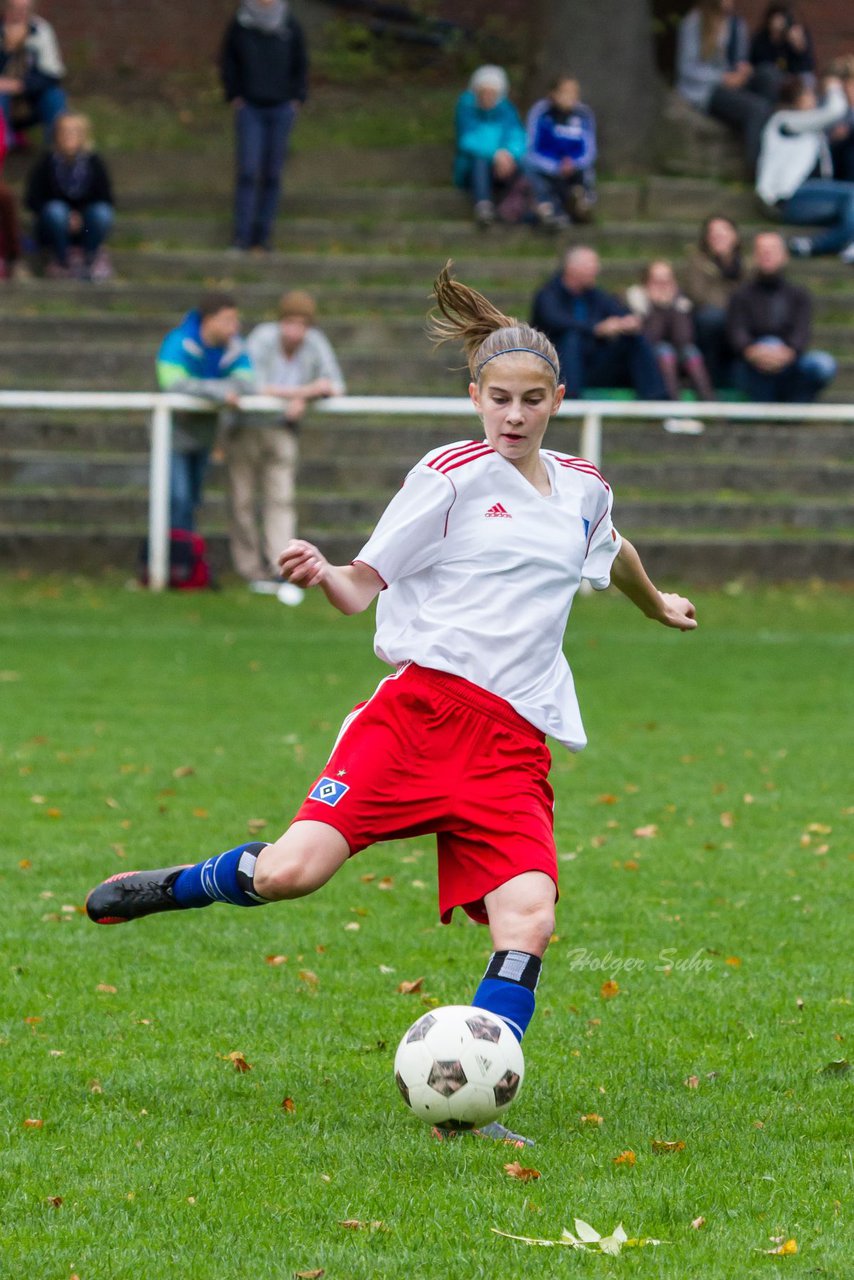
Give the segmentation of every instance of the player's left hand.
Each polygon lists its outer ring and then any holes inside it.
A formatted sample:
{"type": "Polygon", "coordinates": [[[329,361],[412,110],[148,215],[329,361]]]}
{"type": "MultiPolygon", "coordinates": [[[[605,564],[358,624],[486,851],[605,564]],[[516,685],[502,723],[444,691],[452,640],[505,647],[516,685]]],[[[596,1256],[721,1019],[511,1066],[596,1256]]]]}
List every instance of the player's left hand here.
{"type": "Polygon", "coordinates": [[[663,625],[685,631],[696,629],[697,624],[695,607],[690,600],[674,593],[665,593],[660,593],[663,609],[657,618],[663,625]]]}

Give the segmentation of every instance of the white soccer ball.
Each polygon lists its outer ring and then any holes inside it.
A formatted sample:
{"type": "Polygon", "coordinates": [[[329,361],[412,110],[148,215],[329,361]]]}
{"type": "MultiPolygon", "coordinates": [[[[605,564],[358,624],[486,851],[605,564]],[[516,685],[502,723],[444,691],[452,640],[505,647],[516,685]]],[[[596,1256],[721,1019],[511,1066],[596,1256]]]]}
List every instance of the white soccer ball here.
{"type": "Polygon", "coordinates": [[[404,1100],[414,1113],[432,1125],[448,1130],[464,1130],[490,1123],[505,1111],[518,1095],[524,1076],[524,1060],[521,1046],[507,1024],[494,1014],[472,1005],[439,1007],[421,1016],[405,1033],[397,1050],[394,1066],[396,1082],[404,1100]]]}

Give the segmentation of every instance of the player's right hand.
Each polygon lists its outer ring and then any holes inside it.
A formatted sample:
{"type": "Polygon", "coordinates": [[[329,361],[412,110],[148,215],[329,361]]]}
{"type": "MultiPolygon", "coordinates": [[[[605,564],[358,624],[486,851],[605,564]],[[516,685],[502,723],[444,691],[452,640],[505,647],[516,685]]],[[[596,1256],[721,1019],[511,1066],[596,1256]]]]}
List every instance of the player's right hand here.
{"type": "Polygon", "coordinates": [[[329,567],[328,562],[316,546],[304,540],[294,539],[289,542],[278,558],[278,566],[283,577],[288,581],[302,588],[306,588],[318,585],[322,582],[329,567]]]}

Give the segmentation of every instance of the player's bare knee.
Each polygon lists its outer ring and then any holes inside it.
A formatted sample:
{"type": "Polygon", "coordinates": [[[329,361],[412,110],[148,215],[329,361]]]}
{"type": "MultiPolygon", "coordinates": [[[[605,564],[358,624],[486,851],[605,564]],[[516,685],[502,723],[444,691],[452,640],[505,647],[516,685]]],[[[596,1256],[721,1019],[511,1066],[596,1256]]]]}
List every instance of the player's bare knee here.
{"type": "Polygon", "coordinates": [[[553,903],[540,903],[514,912],[512,916],[503,920],[497,932],[501,940],[501,948],[518,950],[541,956],[545,953],[554,931],[555,917],[553,903]]]}

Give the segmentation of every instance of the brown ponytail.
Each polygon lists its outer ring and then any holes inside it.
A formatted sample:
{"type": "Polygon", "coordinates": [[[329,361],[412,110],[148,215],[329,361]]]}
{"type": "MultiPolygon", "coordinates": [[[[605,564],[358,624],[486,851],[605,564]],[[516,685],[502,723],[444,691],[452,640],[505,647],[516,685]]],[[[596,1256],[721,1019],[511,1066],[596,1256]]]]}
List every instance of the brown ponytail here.
{"type": "Polygon", "coordinates": [[[451,274],[452,262],[448,261],[434,282],[433,290],[438,308],[428,316],[428,333],[436,346],[449,341],[458,341],[462,343],[473,380],[478,382],[482,366],[489,360],[499,355],[526,352],[539,356],[551,366],[556,383],[558,379],[558,358],[554,347],[545,335],[498,310],[484,295],[454,279],[451,274]]]}

